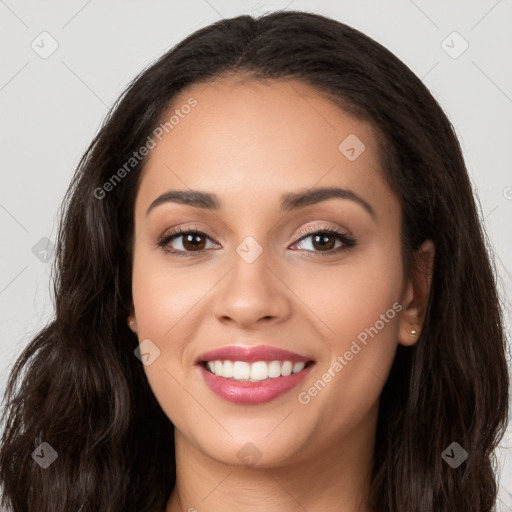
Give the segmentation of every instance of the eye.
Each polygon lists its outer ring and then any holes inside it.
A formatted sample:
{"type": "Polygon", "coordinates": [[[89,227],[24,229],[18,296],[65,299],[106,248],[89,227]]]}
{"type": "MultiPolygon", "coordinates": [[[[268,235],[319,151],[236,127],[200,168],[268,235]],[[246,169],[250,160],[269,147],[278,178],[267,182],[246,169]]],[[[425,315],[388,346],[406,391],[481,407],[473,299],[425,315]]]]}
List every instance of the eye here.
{"type": "MultiPolygon", "coordinates": [[[[302,245],[308,245],[312,248],[306,248],[305,251],[316,253],[323,255],[330,255],[349,250],[356,245],[356,241],[349,235],[329,226],[317,228],[310,228],[303,231],[298,235],[302,237],[294,244],[291,247],[302,245]],[[304,244],[307,239],[312,239],[309,244],[304,244]],[[340,244],[336,247],[337,240],[340,244]]],[[[207,242],[212,240],[207,234],[194,228],[188,229],[177,228],[172,232],[163,236],[158,242],[158,246],[162,248],[165,252],[181,256],[191,256],[201,254],[208,249],[207,242]],[[168,248],[168,246],[181,239],[177,246],[179,247],[168,248]]],[[[214,246],[218,245],[215,241],[214,246]]]]}
{"type": "Polygon", "coordinates": [[[196,229],[188,229],[184,230],[178,227],[176,230],[162,237],[158,243],[158,246],[163,248],[163,251],[181,256],[185,256],[190,255],[187,253],[201,253],[206,250],[206,241],[212,239],[205,233],[196,229]],[[166,247],[172,242],[179,240],[182,239],[177,245],[179,249],[173,248],[170,249],[166,247]]]}
{"type": "Polygon", "coordinates": [[[341,252],[347,251],[356,245],[356,240],[347,234],[340,231],[335,228],[328,226],[318,228],[309,228],[300,233],[299,236],[304,235],[294,246],[305,245],[310,245],[305,250],[327,256],[341,252]],[[309,239],[312,240],[308,243],[303,243],[309,239]],[[336,243],[338,240],[340,243],[336,248],[336,243]]]}

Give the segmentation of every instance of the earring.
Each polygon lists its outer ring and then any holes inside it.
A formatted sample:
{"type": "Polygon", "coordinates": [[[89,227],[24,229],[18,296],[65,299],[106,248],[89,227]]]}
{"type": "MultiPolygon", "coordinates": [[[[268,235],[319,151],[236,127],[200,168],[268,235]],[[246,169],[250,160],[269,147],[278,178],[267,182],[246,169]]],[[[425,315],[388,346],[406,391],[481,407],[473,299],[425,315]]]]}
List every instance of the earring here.
{"type": "Polygon", "coordinates": [[[128,324],[130,328],[130,329],[134,330],[133,327],[134,324],[135,326],[135,322],[132,318],[131,320],[128,320],[128,324]]]}
{"type": "Polygon", "coordinates": [[[411,333],[414,337],[415,336],[417,335],[417,331],[413,329],[412,331],[411,329],[411,333]]]}

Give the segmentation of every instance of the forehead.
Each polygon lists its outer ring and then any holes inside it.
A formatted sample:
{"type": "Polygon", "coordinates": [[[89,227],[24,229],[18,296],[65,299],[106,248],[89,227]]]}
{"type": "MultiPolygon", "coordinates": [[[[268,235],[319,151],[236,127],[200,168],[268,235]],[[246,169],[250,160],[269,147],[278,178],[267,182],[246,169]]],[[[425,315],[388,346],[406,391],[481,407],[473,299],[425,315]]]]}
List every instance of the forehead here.
{"type": "Polygon", "coordinates": [[[148,156],[140,184],[138,203],[148,204],[157,195],[168,189],[202,189],[216,192],[219,196],[244,199],[278,197],[287,191],[318,186],[340,186],[355,188],[369,196],[391,195],[380,171],[379,156],[376,132],[370,123],[355,119],[311,86],[297,81],[260,81],[231,78],[213,82],[196,84],[183,91],[173,100],[171,108],[162,116],[162,123],[173,119],[148,156]]]}

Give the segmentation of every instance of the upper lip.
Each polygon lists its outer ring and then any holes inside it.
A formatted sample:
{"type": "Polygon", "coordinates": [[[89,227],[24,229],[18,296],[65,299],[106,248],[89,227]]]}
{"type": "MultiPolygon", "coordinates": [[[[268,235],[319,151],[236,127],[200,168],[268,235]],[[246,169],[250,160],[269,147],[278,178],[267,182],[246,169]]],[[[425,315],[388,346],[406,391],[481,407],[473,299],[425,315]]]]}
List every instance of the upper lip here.
{"type": "Polygon", "coordinates": [[[226,360],[251,362],[264,361],[273,361],[275,360],[297,362],[307,362],[312,359],[286,350],[265,345],[251,346],[230,345],[201,354],[194,362],[198,363],[207,361],[226,360]]]}

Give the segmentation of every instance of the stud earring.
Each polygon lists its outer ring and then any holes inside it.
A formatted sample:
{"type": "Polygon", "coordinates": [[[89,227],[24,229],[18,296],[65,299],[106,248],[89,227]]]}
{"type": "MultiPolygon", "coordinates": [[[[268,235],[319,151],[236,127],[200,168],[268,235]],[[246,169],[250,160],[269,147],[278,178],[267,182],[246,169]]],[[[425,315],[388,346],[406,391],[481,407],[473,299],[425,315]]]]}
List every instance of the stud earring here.
{"type": "Polygon", "coordinates": [[[417,331],[415,330],[411,330],[411,334],[414,336],[418,335],[417,334],[417,331]]]}

